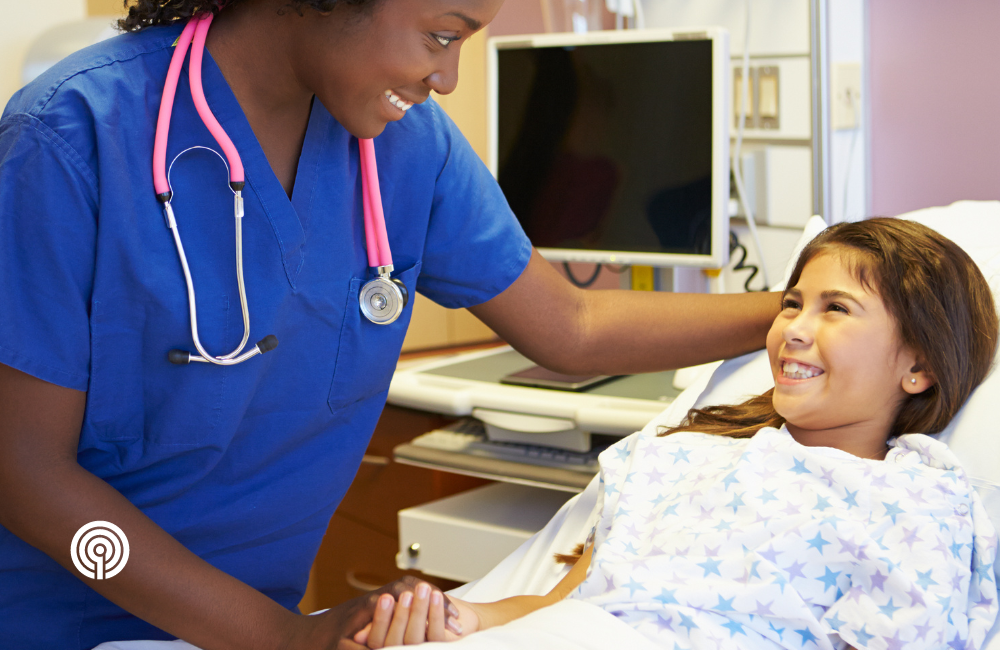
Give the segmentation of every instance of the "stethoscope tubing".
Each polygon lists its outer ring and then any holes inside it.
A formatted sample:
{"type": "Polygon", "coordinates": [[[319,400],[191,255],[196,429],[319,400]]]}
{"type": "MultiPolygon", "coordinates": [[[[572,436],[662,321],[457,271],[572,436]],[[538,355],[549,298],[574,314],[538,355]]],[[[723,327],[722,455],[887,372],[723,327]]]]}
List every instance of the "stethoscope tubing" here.
{"type": "Polygon", "coordinates": [[[366,247],[369,265],[374,268],[385,267],[392,267],[393,263],[386,231],[373,139],[359,139],[359,165],[362,177],[363,207],[365,225],[366,247]]]}

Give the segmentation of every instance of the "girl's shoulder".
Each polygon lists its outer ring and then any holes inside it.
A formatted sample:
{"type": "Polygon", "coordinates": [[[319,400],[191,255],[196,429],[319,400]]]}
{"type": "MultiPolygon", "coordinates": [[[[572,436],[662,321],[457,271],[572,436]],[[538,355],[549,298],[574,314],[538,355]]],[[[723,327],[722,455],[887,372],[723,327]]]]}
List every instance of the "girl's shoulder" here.
{"type": "Polygon", "coordinates": [[[886,457],[886,462],[903,465],[922,465],[947,472],[964,473],[958,459],[946,444],[930,436],[923,434],[904,434],[888,441],[891,448],[886,457]]]}

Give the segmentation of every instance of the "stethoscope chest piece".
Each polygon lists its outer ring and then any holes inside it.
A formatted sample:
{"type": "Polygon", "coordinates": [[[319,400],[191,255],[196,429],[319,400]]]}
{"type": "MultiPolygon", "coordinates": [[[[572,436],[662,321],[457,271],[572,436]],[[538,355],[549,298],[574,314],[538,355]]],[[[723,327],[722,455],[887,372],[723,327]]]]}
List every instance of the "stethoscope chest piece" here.
{"type": "Polygon", "coordinates": [[[402,313],[408,301],[408,293],[405,286],[401,281],[388,278],[385,274],[369,281],[362,286],[359,296],[360,308],[365,317],[373,323],[380,325],[386,325],[395,321],[402,313]]]}

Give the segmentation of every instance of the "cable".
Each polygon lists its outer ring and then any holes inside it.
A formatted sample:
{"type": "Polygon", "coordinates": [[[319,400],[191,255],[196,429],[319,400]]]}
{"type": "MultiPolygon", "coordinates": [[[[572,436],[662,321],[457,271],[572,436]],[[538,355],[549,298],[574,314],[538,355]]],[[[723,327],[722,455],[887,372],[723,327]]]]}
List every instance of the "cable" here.
{"type": "Polygon", "coordinates": [[[737,191],[752,238],[759,257],[762,263],[760,268],[766,288],[770,286],[766,266],[763,262],[764,256],[760,242],[753,213],[747,201],[741,167],[741,153],[749,91],[749,47],[751,16],[751,0],[746,0],[746,13],[744,46],[742,63],[741,92],[736,142],[731,165],[737,191]]]}
{"type": "Polygon", "coordinates": [[[587,281],[579,281],[574,275],[568,262],[563,262],[563,266],[568,278],[573,285],[580,288],[587,288],[594,284],[598,277],[602,269],[602,264],[596,264],[592,275],[587,281]]]}
{"type": "Polygon", "coordinates": [[[745,279],[744,288],[746,292],[763,291],[767,290],[767,286],[760,290],[751,289],[750,284],[760,269],[757,265],[745,264],[748,255],[748,251],[739,240],[735,232],[730,230],[729,252],[731,257],[738,249],[742,254],[740,259],[733,267],[733,271],[750,270],[750,275],[745,279]]]}

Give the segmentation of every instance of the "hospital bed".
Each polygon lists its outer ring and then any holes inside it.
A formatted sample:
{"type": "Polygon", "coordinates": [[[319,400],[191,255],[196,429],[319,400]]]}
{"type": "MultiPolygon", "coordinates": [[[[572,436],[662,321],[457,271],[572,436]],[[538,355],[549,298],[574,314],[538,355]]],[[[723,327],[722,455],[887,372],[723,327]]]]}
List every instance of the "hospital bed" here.
{"type": "MultiPolygon", "coordinates": [[[[567,502],[546,526],[482,578],[452,591],[452,595],[472,601],[490,601],[518,594],[544,594],[557,583],[568,569],[553,560],[553,553],[568,553],[588,536],[587,523],[597,500],[596,478],[582,493],[567,502]]],[[[994,525],[1000,530],[1000,433],[996,426],[996,405],[1000,403],[1000,371],[995,368],[948,427],[938,437],[947,443],[962,462],[994,525]]],[[[693,383],[663,412],[645,426],[643,434],[654,435],[660,427],[678,423],[690,407],[736,403],[750,396],[762,393],[773,386],[766,353],[761,351],[706,366],[693,383]]],[[[979,265],[1000,304],[1000,202],[962,201],[946,207],[925,209],[900,216],[924,224],[940,232],[962,246],[979,265]]],[[[616,620],[608,614],[608,620],[597,618],[586,626],[565,628],[566,636],[585,640],[593,647],[615,647],[616,620]]],[[[181,641],[130,641],[101,644],[96,650],[198,650],[181,641]]],[[[783,286],[802,247],[826,225],[815,216],[806,226],[779,286],[783,286]]],[[[515,626],[509,638],[509,644],[500,642],[489,647],[520,647],[526,640],[515,626]]],[[[983,647],[987,650],[1000,650],[999,625],[994,625],[983,647]]],[[[534,647],[560,648],[559,639],[534,640],[534,647]]],[[[530,615],[534,617],[555,616],[559,613],[542,611],[530,615]]],[[[573,638],[569,638],[566,647],[573,647],[573,638]]]]}

